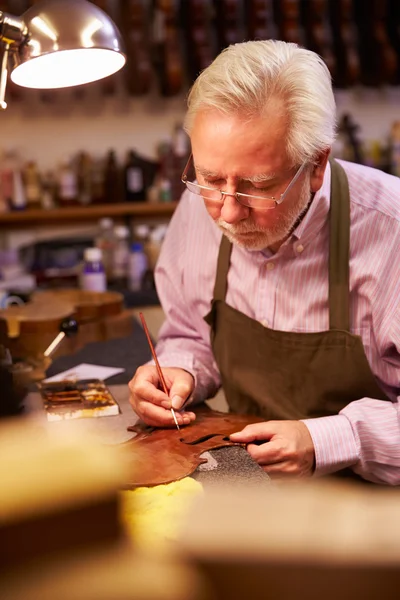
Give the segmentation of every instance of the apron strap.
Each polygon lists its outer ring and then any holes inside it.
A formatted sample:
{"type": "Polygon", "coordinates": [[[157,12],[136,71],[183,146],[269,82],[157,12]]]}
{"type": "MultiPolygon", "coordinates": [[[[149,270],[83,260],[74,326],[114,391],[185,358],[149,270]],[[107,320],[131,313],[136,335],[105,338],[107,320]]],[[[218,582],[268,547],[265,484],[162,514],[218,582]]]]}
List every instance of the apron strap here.
{"type": "Polygon", "coordinates": [[[343,330],[350,331],[349,287],[349,255],[350,233],[350,196],[347,176],[342,166],[333,159],[330,159],[331,171],[330,229],[329,260],[329,316],[330,330],[343,330]]]}
{"type": "Polygon", "coordinates": [[[230,258],[232,250],[232,244],[223,233],[219,249],[215,282],[213,295],[213,299],[224,301],[226,296],[228,283],[228,273],[230,266],[230,258]]]}

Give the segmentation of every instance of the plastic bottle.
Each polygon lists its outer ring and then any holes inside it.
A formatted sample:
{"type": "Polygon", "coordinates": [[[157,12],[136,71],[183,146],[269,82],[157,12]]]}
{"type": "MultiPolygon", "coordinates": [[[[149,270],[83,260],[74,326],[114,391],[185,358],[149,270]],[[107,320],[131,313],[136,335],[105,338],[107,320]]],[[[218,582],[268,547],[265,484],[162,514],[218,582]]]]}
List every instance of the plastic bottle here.
{"type": "Polygon", "coordinates": [[[130,251],[128,239],[129,237],[129,231],[128,227],[121,225],[114,228],[115,244],[113,256],[112,278],[122,285],[126,284],[128,269],[129,255],[130,251]]]}
{"type": "Polygon", "coordinates": [[[112,276],[113,264],[113,258],[116,241],[113,229],[114,223],[112,219],[106,217],[99,220],[99,232],[95,240],[95,246],[102,251],[103,262],[108,279],[112,276]]]}
{"type": "Polygon", "coordinates": [[[42,194],[41,181],[37,165],[35,161],[29,161],[25,166],[23,173],[23,180],[25,188],[25,192],[27,205],[28,208],[39,208],[41,205],[41,196],[42,194]]]}
{"type": "Polygon", "coordinates": [[[109,150],[106,158],[105,169],[104,181],[105,193],[105,202],[111,203],[112,202],[119,202],[121,194],[120,193],[120,178],[119,171],[116,154],[114,150],[109,150]]]}
{"type": "Polygon", "coordinates": [[[92,200],[92,179],[91,175],[92,167],[91,158],[87,152],[80,152],[77,159],[77,173],[78,195],[78,200],[79,204],[86,205],[90,204],[92,200]]]}
{"type": "Polygon", "coordinates": [[[78,191],[77,176],[71,164],[67,163],[61,164],[58,174],[58,199],[61,205],[69,205],[77,203],[78,191]]]}
{"type": "Polygon", "coordinates": [[[134,150],[129,151],[124,171],[124,177],[125,199],[127,201],[144,201],[146,195],[145,178],[143,166],[143,162],[134,150]]]}
{"type": "Polygon", "coordinates": [[[99,292],[107,291],[107,282],[105,270],[102,258],[102,251],[98,248],[94,247],[92,248],[86,248],[84,252],[84,262],[81,277],[81,286],[83,290],[99,292]]]}
{"type": "Polygon", "coordinates": [[[132,242],[130,249],[128,267],[128,288],[132,291],[141,291],[143,280],[148,267],[148,261],[142,242],[132,242]]]}

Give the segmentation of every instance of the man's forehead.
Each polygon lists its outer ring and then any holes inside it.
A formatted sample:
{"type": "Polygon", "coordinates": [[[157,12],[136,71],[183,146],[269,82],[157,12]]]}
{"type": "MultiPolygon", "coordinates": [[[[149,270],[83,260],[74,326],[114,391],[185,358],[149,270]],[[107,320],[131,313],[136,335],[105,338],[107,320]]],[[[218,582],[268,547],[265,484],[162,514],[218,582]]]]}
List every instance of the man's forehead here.
{"type": "Polygon", "coordinates": [[[219,171],[202,164],[194,162],[196,173],[208,178],[219,178],[223,179],[231,177],[245,181],[268,181],[276,178],[280,175],[276,171],[260,168],[260,170],[250,173],[234,173],[236,174],[229,173],[229,167],[219,171]]]}

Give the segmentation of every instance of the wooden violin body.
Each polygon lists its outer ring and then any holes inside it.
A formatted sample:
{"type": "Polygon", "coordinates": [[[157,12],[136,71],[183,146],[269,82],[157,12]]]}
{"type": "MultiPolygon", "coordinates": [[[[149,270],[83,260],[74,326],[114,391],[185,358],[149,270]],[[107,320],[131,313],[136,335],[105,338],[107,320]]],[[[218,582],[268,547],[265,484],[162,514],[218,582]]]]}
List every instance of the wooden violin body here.
{"type": "Polygon", "coordinates": [[[78,322],[78,331],[74,336],[68,337],[61,343],[54,355],[69,354],[74,352],[88,343],[129,335],[132,330],[132,315],[123,309],[123,295],[113,292],[91,292],[73,289],[41,291],[33,294],[31,301],[21,306],[12,306],[0,311],[0,343],[9,349],[14,360],[21,360],[38,359],[60,332],[60,328],[65,319],[72,318],[78,322]]]}
{"type": "Polygon", "coordinates": [[[204,407],[196,410],[197,419],[191,425],[178,429],[160,429],[144,428],[140,425],[128,428],[128,430],[138,432],[136,437],[122,445],[127,452],[128,460],[131,465],[131,475],[126,484],[126,488],[149,487],[169,483],[186,477],[193,473],[197,467],[207,461],[199,456],[206,451],[239,444],[230,441],[229,435],[242,429],[251,423],[264,421],[260,417],[217,412],[204,407]]]}

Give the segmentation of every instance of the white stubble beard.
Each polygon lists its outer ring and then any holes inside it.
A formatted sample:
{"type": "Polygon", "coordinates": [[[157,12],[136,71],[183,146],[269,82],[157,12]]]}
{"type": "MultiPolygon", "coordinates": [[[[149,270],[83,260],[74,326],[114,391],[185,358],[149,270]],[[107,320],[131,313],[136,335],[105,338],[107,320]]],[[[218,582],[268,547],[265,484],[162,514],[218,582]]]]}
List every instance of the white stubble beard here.
{"type": "Polygon", "coordinates": [[[219,218],[214,221],[217,225],[231,242],[248,250],[259,251],[284,241],[290,234],[299,218],[305,211],[310,201],[311,194],[310,187],[310,174],[308,171],[296,201],[289,206],[288,210],[282,212],[272,226],[264,229],[255,226],[252,222],[252,218],[247,219],[233,225],[225,222],[223,219],[219,218]],[[254,236],[249,236],[248,240],[240,240],[237,236],[244,233],[254,233],[254,236]]]}

